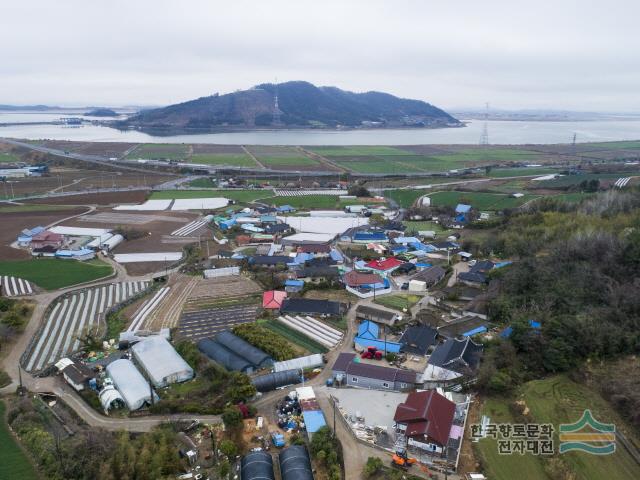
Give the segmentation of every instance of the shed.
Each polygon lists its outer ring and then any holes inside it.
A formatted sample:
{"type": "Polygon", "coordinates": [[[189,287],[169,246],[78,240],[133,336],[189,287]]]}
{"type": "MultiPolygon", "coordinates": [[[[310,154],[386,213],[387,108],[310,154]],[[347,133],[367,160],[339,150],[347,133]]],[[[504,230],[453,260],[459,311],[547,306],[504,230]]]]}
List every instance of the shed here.
{"type": "Polygon", "coordinates": [[[293,445],[284,449],[283,449],[279,455],[279,462],[282,480],[314,480],[309,455],[305,446],[293,445]]]}
{"type": "Polygon", "coordinates": [[[310,439],[314,433],[315,433],[323,427],[326,426],[326,421],[322,410],[303,410],[302,414],[304,421],[306,430],[310,439]]]}
{"type": "Polygon", "coordinates": [[[160,399],[131,361],[126,359],[119,359],[109,364],[106,368],[106,373],[112,380],[115,387],[121,394],[129,410],[138,410],[146,404],[150,404],[160,399]],[[153,394],[153,399],[150,395],[153,394]]]}
{"type": "Polygon", "coordinates": [[[255,386],[256,390],[260,392],[268,392],[284,386],[300,383],[301,379],[301,374],[299,369],[293,369],[289,370],[281,371],[258,376],[253,378],[251,383],[255,386]]]}
{"type": "Polygon", "coordinates": [[[194,375],[194,371],[176,351],[165,337],[158,335],[154,335],[148,337],[142,341],[135,344],[132,348],[133,356],[155,386],[159,388],[164,387],[172,383],[181,382],[191,379],[194,375]]]}
{"type": "Polygon", "coordinates": [[[198,349],[208,357],[228,370],[239,371],[246,373],[251,373],[253,370],[253,365],[248,361],[242,357],[234,353],[212,339],[208,338],[205,338],[198,341],[197,345],[198,349]]]}
{"type": "Polygon", "coordinates": [[[357,336],[363,339],[369,339],[374,340],[378,339],[379,335],[379,329],[378,325],[368,320],[366,320],[359,324],[358,330],[358,334],[357,336]]]}
{"type": "Polygon", "coordinates": [[[222,331],[216,335],[215,339],[219,344],[223,345],[233,353],[243,358],[256,367],[263,368],[273,364],[273,359],[267,354],[229,331],[222,331]]]}
{"type": "Polygon", "coordinates": [[[273,460],[270,454],[264,451],[258,451],[256,452],[252,452],[243,457],[241,464],[241,480],[274,480],[273,460]]]}

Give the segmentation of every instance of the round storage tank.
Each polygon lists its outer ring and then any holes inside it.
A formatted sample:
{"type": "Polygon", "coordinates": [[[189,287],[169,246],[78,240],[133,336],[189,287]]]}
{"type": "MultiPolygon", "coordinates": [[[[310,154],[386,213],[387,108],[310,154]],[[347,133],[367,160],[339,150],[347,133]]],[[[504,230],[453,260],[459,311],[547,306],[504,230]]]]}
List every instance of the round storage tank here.
{"type": "Polygon", "coordinates": [[[279,456],[279,461],[282,480],[314,480],[311,467],[309,455],[306,447],[294,445],[282,450],[279,456]]]}
{"type": "Polygon", "coordinates": [[[274,480],[273,461],[271,455],[263,451],[249,453],[241,460],[241,480],[274,480]]]}

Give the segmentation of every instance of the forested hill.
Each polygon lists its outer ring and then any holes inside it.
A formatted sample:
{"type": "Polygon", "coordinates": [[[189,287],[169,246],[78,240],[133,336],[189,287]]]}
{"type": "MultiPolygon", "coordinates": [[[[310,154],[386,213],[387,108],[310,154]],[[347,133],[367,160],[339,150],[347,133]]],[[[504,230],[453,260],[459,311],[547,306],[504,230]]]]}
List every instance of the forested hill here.
{"type": "Polygon", "coordinates": [[[278,84],[260,84],[251,89],[222,95],[215,95],[165,107],[142,112],[121,123],[120,126],[133,126],[143,128],[200,128],[204,129],[228,127],[244,128],[267,127],[318,127],[333,128],[341,126],[354,127],[366,126],[387,127],[434,127],[461,126],[460,122],[444,111],[428,103],[419,100],[403,99],[389,94],[378,92],[354,93],[334,87],[317,87],[308,82],[294,81],[278,84]],[[276,94],[278,99],[279,115],[275,108],[276,94]]]}

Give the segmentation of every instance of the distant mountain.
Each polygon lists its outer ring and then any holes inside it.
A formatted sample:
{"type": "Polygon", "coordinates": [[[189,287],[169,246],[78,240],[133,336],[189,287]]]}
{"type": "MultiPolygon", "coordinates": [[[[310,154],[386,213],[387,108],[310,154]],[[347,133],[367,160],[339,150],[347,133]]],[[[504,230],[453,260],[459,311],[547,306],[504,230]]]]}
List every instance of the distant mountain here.
{"type": "Polygon", "coordinates": [[[119,116],[117,112],[111,109],[102,107],[98,107],[85,113],[84,115],[86,116],[101,117],[112,117],[119,116]]]}
{"type": "Polygon", "coordinates": [[[461,126],[460,122],[446,112],[423,101],[398,98],[389,94],[378,92],[355,93],[332,87],[317,87],[308,82],[294,81],[278,84],[261,84],[251,89],[222,95],[215,95],[161,108],[144,111],[118,124],[124,127],[183,129],[246,128],[267,127],[303,127],[334,128],[342,126],[349,127],[399,127],[403,126],[432,127],[461,126]],[[278,107],[276,111],[276,95],[278,107]]]}

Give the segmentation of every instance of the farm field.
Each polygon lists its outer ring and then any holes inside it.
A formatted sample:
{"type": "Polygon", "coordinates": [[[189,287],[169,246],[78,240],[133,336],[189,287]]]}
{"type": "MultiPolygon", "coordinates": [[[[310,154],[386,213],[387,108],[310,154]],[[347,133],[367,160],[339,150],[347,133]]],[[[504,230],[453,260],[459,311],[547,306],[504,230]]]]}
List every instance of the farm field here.
{"type": "Polygon", "coordinates": [[[593,173],[591,174],[568,175],[557,178],[553,180],[549,180],[534,182],[536,185],[542,188],[557,188],[559,189],[569,187],[580,184],[584,181],[597,180],[609,180],[614,181],[620,178],[632,176],[630,173],[593,173]]]}
{"type": "Polygon", "coordinates": [[[254,156],[267,168],[282,169],[286,170],[291,169],[311,170],[316,169],[323,170],[327,169],[323,165],[292,147],[278,146],[248,146],[247,149],[251,151],[254,156]]]}
{"type": "Polygon", "coordinates": [[[253,305],[233,305],[226,307],[215,308],[186,312],[182,314],[177,329],[177,336],[194,342],[204,338],[214,336],[224,330],[229,330],[234,326],[239,324],[252,322],[256,320],[258,307],[256,303],[253,305]]]}
{"type": "Polygon", "coordinates": [[[275,320],[265,320],[261,325],[279,334],[298,346],[310,353],[326,353],[328,350],[323,346],[300,333],[275,320]]]}
{"type": "Polygon", "coordinates": [[[277,196],[260,199],[260,202],[265,204],[278,206],[289,205],[297,209],[342,209],[348,205],[383,205],[383,203],[374,201],[371,199],[360,198],[348,200],[340,200],[338,196],[320,195],[309,195],[307,196],[277,196]]]}
{"type": "MultiPolygon", "coordinates": [[[[541,380],[531,381],[521,386],[518,396],[530,410],[530,415],[536,423],[553,423],[556,429],[556,449],[558,445],[557,431],[560,423],[573,423],[579,419],[585,409],[590,409],[597,420],[606,423],[615,423],[618,430],[623,430],[623,422],[606,401],[591,389],[570,380],[565,376],[556,376],[541,380]]],[[[620,480],[640,477],[640,467],[621,445],[617,445],[616,452],[610,455],[590,455],[580,452],[570,452],[559,456],[577,478],[606,478],[612,480],[620,480]]],[[[497,445],[493,439],[482,439],[477,445],[490,478],[501,480],[516,478],[525,470],[528,478],[534,480],[552,478],[544,472],[542,458],[529,455],[498,455],[497,445]]],[[[490,417],[492,423],[514,422],[507,399],[491,399],[484,403],[482,414],[490,417]]]]}
{"type": "Polygon", "coordinates": [[[311,146],[305,148],[320,155],[329,157],[356,156],[361,156],[392,155],[412,155],[412,153],[399,148],[387,146],[311,146]]]}
{"type": "Polygon", "coordinates": [[[560,169],[556,169],[547,167],[522,167],[520,168],[501,168],[491,169],[487,176],[493,178],[498,178],[522,176],[536,175],[540,175],[540,176],[549,174],[558,173],[560,169]]]}
{"type": "Polygon", "coordinates": [[[149,286],[148,282],[133,282],[115,283],[98,286],[60,297],[53,302],[37,334],[23,356],[21,363],[28,372],[39,372],[53,364],[61,358],[79,350],[81,346],[80,336],[86,331],[90,331],[95,334],[99,334],[103,325],[99,322],[101,314],[111,307],[139,294],[146,290],[149,286]]]}
{"type": "Polygon", "coordinates": [[[65,260],[44,258],[40,259],[5,261],[0,262],[0,275],[16,276],[31,282],[46,290],[52,290],[66,287],[77,284],[99,279],[110,275],[113,271],[111,266],[99,260],[93,260],[85,262],[80,262],[73,260],[65,260]]]}
{"type": "Polygon", "coordinates": [[[417,199],[423,195],[432,193],[432,190],[414,190],[395,189],[393,190],[384,190],[384,196],[398,203],[401,208],[410,208],[417,199]]]}
{"type": "Polygon", "coordinates": [[[14,213],[35,212],[39,212],[60,211],[73,209],[76,208],[72,206],[56,205],[30,204],[23,205],[0,206],[0,213],[14,213]]]}
{"type": "Polygon", "coordinates": [[[406,308],[409,309],[419,301],[421,297],[417,295],[405,294],[400,294],[398,295],[387,295],[376,298],[375,303],[382,305],[389,308],[402,311],[406,308]]]}
{"type": "Polygon", "coordinates": [[[171,190],[155,191],[151,194],[150,199],[182,199],[205,198],[222,197],[242,202],[250,202],[259,199],[269,197],[273,195],[273,191],[268,189],[262,189],[236,190],[230,189],[228,190],[171,190]]]}
{"type": "Polygon", "coordinates": [[[185,160],[190,152],[190,148],[188,145],[180,144],[141,144],[133,149],[126,157],[128,159],[156,159],[179,160],[185,160]]]}
{"type": "Polygon", "coordinates": [[[0,463],[0,478],[6,479],[37,480],[39,477],[25,454],[21,449],[10,432],[7,424],[5,420],[6,416],[6,406],[4,401],[0,401],[0,457],[3,459],[0,463]]]}
{"type": "Polygon", "coordinates": [[[529,201],[540,197],[537,195],[526,194],[522,198],[514,198],[506,194],[498,194],[477,192],[441,191],[428,195],[430,196],[432,205],[442,205],[455,207],[459,203],[471,204],[475,209],[482,210],[499,210],[507,208],[516,208],[529,201]]]}
{"type": "Polygon", "coordinates": [[[446,233],[451,231],[444,228],[438,223],[430,221],[410,221],[406,220],[402,222],[407,228],[406,232],[413,231],[417,232],[420,231],[434,231],[437,235],[446,233]]]}
{"type": "Polygon", "coordinates": [[[213,154],[202,153],[198,154],[194,154],[189,157],[189,162],[197,164],[218,165],[237,167],[242,167],[257,168],[258,166],[252,158],[245,153],[239,154],[213,154]]]}
{"type": "Polygon", "coordinates": [[[20,157],[14,154],[6,152],[0,152],[0,163],[7,163],[16,162],[20,161],[20,157]]]}

